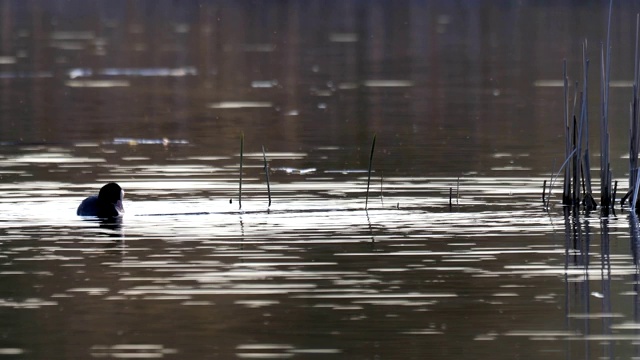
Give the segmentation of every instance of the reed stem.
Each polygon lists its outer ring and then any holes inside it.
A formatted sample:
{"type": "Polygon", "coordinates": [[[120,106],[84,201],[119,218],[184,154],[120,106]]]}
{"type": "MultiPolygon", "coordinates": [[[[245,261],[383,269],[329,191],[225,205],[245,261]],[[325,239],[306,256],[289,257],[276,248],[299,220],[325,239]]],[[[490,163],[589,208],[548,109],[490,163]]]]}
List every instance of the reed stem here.
{"type": "Polygon", "coordinates": [[[456,205],[459,205],[459,198],[460,180],[460,176],[457,177],[456,192],[456,205]]]}
{"type": "Polygon", "coordinates": [[[380,182],[380,196],[381,204],[384,208],[383,191],[383,174],[381,171],[380,182]]]}
{"type": "Polygon", "coordinates": [[[638,157],[640,149],[640,118],[639,114],[640,110],[639,85],[640,85],[640,59],[639,55],[640,37],[640,14],[637,14],[636,19],[636,40],[635,47],[634,70],[634,81],[632,89],[632,98],[630,106],[630,132],[629,155],[629,189],[632,189],[636,182],[636,170],[638,167],[638,157]]]}
{"type": "Polygon", "coordinates": [[[610,148],[610,141],[608,121],[608,107],[609,89],[610,73],[611,57],[610,40],[612,9],[612,0],[610,0],[608,18],[606,43],[602,45],[601,50],[601,96],[602,100],[601,115],[601,193],[601,197],[602,211],[607,211],[611,205],[611,179],[610,156],[609,152],[610,148]]]}
{"type": "Polygon", "coordinates": [[[239,209],[241,209],[242,205],[241,200],[242,202],[242,188],[243,168],[243,158],[244,138],[244,134],[242,131],[240,139],[240,157],[239,178],[239,196],[238,194],[239,209]]]}
{"type": "MultiPolygon", "coordinates": [[[[568,110],[568,88],[567,65],[566,59],[563,59],[563,69],[562,73],[563,77],[563,114],[565,134],[565,160],[565,164],[569,160],[571,151],[571,145],[570,128],[568,110]]],[[[570,168],[568,167],[564,169],[563,199],[563,204],[567,205],[571,203],[570,192],[571,187],[570,168]]],[[[553,187],[553,180],[550,186],[553,187]]]]}
{"type": "Polygon", "coordinates": [[[375,146],[376,140],[376,134],[374,134],[373,138],[372,143],[369,161],[368,174],[365,205],[365,211],[368,207],[368,201],[370,184],[372,168],[372,164],[375,146]]]}
{"type": "Polygon", "coordinates": [[[270,181],[269,178],[269,170],[268,163],[265,150],[264,145],[262,145],[263,158],[264,162],[264,168],[267,186],[268,198],[268,207],[272,206],[271,205],[270,181]]]}
{"type": "Polygon", "coordinates": [[[582,122],[585,134],[585,147],[583,159],[586,188],[586,193],[592,196],[592,185],[590,161],[589,138],[588,100],[588,80],[589,60],[587,57],[587,40],[585,39],[583,43],[583,90],[582,97],[583,95],[581,114],[582,122]]]}

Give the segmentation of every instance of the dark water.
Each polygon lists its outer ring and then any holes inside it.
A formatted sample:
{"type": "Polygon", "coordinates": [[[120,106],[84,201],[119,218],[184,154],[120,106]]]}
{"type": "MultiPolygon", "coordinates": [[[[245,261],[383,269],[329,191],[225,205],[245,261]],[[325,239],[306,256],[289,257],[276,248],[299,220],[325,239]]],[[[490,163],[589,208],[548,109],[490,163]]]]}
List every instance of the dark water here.
{"type": "MultiPolygon", "coordinates": [[[[566,57],[572,82],[580,77],[580,42],[587,37],[592,65],[590,102],[597,120],[599,47],[606,34],[607,5],[603,2],[349,1],[192,1],[4,1],[0,7],[0,358],[77,359],[89,358],[248,359],[312,358],[385,359],[389,358],[556,359],[631,358],[640,356],[637,219],[624,210],[605,218],[564,215],[555,186],[549,213],[541,205],[542,184],[563,162],[561,62],[566,57]],[[74,215],[78,203],[108,181],[117,181],[126,191],[124,220],[119,224],[83,220],[74,215]],[[376,142],[368,210],[364,208],[369,152],[374,133],[376,142]],[[240,134],[244,134],[242,210],[238,201],[240,134]],[[268,206],[262,146],[269,160],[272,204],[268,206]]],[[[626,191],[628,111],[638,2],[615,2],[612,29],[611,149],[614,174],[626,191]]]]}

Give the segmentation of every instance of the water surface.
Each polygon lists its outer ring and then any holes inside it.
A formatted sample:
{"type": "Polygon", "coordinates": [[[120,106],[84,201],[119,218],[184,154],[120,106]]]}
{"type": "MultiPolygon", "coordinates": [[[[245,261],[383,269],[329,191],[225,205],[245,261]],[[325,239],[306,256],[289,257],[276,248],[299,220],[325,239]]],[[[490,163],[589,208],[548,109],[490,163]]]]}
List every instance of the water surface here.
{"type": "MultiPolygon", "coordinates": [[[[606,4],[477,3],[356,1],[262,2],[167,2],[6,1],[0,8],[0,273],[0,358],[221,358],[337,358],[354,359],[399,358],[550,359],[631,358],[639,354],[637,219],[622,209],[607,217],[564,214],[555,185],[549,211],[541,206],[542,185],[563,162],[561,63],[567,57],[572,78],[580,75],[580,41],[587,37],[595,67],[605,27],[606,4]],[[125,188],[125,215],[121,222],[98,222],[74,216],[79,201],[112,180],[125,188]],[[365,203],[370,145],[375,133],[377,139],[367,209],[365,203]],[[262,147],[268,161],[272,205],[268,205],[262,147]],[[244,136],[242,198],[239,194],[240,137],[244,136]]],[[[622,2],[614,4],[612,32],[612,152],[615,177],[626,190],[629,81],[632,77],[632,37],[638,4],[622,2]]],[[[599,92],[590,92],[596,112],[599,92]]]]}

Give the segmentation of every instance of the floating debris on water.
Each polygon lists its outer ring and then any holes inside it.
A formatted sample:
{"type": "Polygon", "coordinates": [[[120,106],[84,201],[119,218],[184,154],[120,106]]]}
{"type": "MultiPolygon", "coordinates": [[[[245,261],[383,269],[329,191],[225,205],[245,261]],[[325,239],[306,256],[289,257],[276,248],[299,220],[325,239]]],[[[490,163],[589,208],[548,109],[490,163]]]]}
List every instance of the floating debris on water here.
{"type": "Polygon", "coordinates": [[[278,85],[278,84],[277,80],[269,80],[265,81],[252,81],[251,86],[253,88],[271,88],[278,85]]]}
{"type": "Polygon", "coordinates": [[[186,140],[179,139],[173,140],[167,138],[157,139],[132,138],[131,138],[114,138],[111,142],[106,142],[103,144],[124,145],[177,145],[183,145],[190,143],[186,140]]]}
{"type": "Polygon", "coordinates": [[[155,77],[171,77],[194,76],[198,74],[196,67],[179,67],[177,68],[107,68],[99,72],[100,75],[113,76],[132,76],[155,77]]]}
{"type": "Polygon", "coordinates": [[[529,171],[533,169],[529,167],[519,166],[503,166],[501,167],[491,167],[491,170],[494,171],[529,171]]]}
{"type": "Polygon", "coordinates": [[[152,68],[107,68],[95,71],[88,68],[76,68],[70,69],[67,73],[68,77],[72,79],[80,77],[103,76],[123,76],[156,77],[171,77],[194,76],[199,74],[195,67],[187,66],[189,67],[166,68],[162,67],[152,68]]]}

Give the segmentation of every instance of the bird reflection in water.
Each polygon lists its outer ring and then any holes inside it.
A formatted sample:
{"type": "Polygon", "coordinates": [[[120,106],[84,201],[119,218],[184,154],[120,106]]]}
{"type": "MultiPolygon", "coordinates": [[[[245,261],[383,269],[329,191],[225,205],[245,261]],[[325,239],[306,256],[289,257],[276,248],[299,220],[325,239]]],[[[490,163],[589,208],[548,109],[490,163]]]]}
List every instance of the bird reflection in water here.
{"type": "MultiPolygon", "coordinates": [[[[100,236],[109,237],[113,241],[103,242],[104,247],[110,248],[119,247],[124,247],[124,243],[125,235],[124,233],[122,217],[113,217],[109,218],[86,218],[82,220],[98,225],[94,228],[99,230],[96,232],[100,236]]],[[[94,229],[93,225],[91,228],[94,229]]]]}

